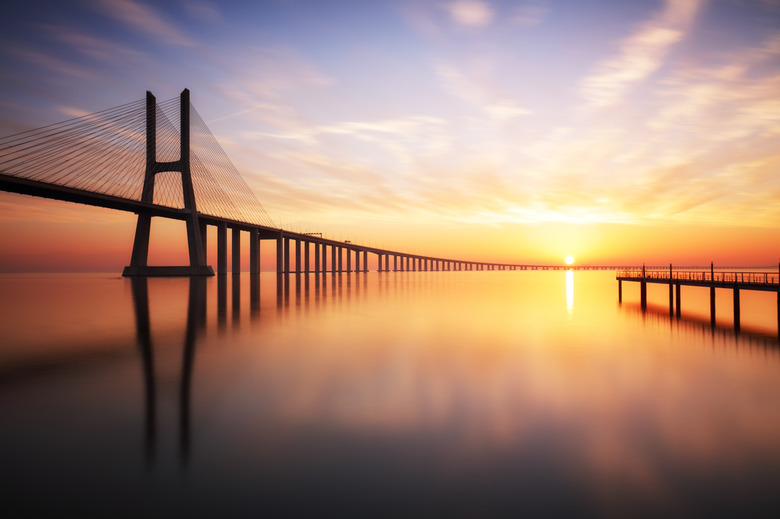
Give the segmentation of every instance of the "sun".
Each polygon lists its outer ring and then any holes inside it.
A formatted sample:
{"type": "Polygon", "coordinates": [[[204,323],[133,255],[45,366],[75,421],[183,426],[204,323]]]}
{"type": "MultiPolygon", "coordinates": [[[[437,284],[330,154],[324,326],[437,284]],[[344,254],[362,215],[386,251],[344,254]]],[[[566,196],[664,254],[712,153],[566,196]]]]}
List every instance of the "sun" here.
{"type": "Polygon", "coordinates": [[[573,256],[569,255],[564,260],[567,265],[570,265],[574,263],[575,259],[573,256]]]}

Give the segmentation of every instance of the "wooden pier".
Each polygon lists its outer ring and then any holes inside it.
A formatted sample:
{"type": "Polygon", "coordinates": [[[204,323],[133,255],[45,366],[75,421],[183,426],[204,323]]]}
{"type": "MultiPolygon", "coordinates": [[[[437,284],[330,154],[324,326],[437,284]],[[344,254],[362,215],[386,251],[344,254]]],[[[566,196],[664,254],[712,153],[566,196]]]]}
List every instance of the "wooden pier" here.
{"type": "Polygon", "coordinates": [[[681,315],[681,286],[709,287],[710,291],[710,308],[711,324],[715,326],[715,288],[731,289],[733,293],[733,303],[734,327],[737,332],[740,328],[740,290],[747,290],[777,292],[777,300],[778,335],[780,336],[780,263],[776,272],[762,271],[715,271],[712,264],[709,269],[689,270],[676,270],[670,265],[668,270],[664,269],[647,269],[643,266],[641,270],[629,270],[619,271],[616,276],[618,283],[618,299],[622,304],[622,281],[640,282],[640,302],[643,312],[647,307],[647,283],[665,284],[669,286],[669,309],[670,315],[674,313],[678,319],[681,315]]]}

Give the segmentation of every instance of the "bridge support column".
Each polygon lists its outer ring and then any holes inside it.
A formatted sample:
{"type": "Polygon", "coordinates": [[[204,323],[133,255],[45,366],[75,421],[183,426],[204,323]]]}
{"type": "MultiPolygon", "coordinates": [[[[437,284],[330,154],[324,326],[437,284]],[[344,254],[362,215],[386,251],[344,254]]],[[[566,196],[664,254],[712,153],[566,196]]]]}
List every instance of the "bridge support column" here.
{"type": "Polygon", "coordinates": [[[334,273],[336,272],[337,261],[336,260],[337,252],[337,248],[335,245],[331,245],[331,272],[334,273]]]}
{"type": "Polygon", "coordinates": [[[301,273],[302,268],[301,259],[301,240],[297,239],[295,241],[295,252],[296,268],[295,272],[297,273],[301,273]]]}
{"type": "Polygon", "coordinates": [[[368,272],[369,271],[368,264],[368,251],[363,251],[363,266],[364,272],[368,272]]]}
{"type": "Polygon", "coordinates": [[[621,303],[622,303],[622,280],[618,280],[618,302],[621,303]]]}
{"type": "Polygon", "coordinates": [[[384,255],[385,263],[385,268],[384,270],[389,272],[389,255],[385,254],[387,255],[384,255]]]}
{"type": "Polygon", "coordinates": [[[284,273],[289,275],[290,271],[290,240],[288,237],[284,237],[284,245],[283,249],[284,259],[284,273]]]}
{"type": "Polygon", "coordinates": [[[351,261],[352,255],[352,251],[349,247],[345,249],[346,255],[346,271],[350,273],[351,273],[352,269],[351,261]]]}
{"type": "Polygon", "coordinates": [[[310,271],[310,242],[306,241],[304,243],[304,270],[307,275],[310,271]]]}
{"type": "Polygon", "coordinates": [[[241,259],[240,250],[240,229],[234,227],[232,230],[232,273],[235,274],[239,274],[240,272],[241,259]]]}
{"type": "Polygon", "coordinates": [[[320,272],[320,250],[321,248],[319,243],[314,243],[314,270],[315,274],[319,274],[320,272]]]}
{"type": "Polygon", "coordinates": [[[356,249],[355,254],[355,271],[356,273],[361,271],[360,266],[360,251],[356,249]]]}
{"type": "Polygon", "coordinates": [[[733,303],[734,323],[734,327],[735,331],[739,332],[740,328],[740,298],[739,289],[735,286],[733,289],[733,303]]]}
{"type": "Polygon", "coordinates": [[[640,281],[640,303],[642,311],[646,311],[647,307],[647,283],[644,281],[640,281]]]}
{"type": "Polygon", "coordinates": [[[147,90],[146,103],[146,157],[144,181],[140,201],[154,204],[154,187],[156,174],[163,172],[179,172],[181,176],[182,194],[183,198],[189,256],[189,266],[148,267],[148,255],[151,221],[151,215],[139,212],[130,265],[123,270],[123,276],[214,276],[213,269],[207,265],[204,237],[198,215],[190,167],[190,103],[189,90],[185,89],[180,95],[180,157],[178,161],[168,162],[157,162],[156,157],[157,142],[156,120],[157,106],[155,97],[147,90]]]}
{"type": "Polygon", "coordinates": [[[257,229],[250,229],[250,274],[260,274],[260,246],[259,233],[257,229]]]}
{"type": "Polygon", "coordinates": [[[217,227],[217,254],[218,274],[223,275],[227,275],[227,225],[224,223],[220,223],[217,227]]]}
{"type": "Polygon", "coordinates": [[[338,249],[338,271],[339,273],[343,272],[343,248],[339,246],[338,249]]]}
{"type": "Polygon", "coordinates": [[[282,274],[284,270],[283,247],[284,249],[283,238],[281,234],[276,240],[276,270],[277,274],[282,274]]]}

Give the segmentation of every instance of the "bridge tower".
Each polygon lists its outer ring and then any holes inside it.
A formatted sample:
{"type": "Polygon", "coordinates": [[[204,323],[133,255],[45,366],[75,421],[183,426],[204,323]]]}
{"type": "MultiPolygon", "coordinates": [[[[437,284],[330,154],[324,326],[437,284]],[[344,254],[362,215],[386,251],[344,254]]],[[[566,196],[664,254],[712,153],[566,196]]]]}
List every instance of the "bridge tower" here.
{"type": "Polygon", "coordinates": [[[146,166],[141,201],[152,204],[154,192],[155,176],[163,172],[180,172],[181,178],[189,254],[190,266],[148,266],[148,255],[152,214],[139,211],[130,265],[124,268],[123,276],[214,276],[212,266],[207,265],[204,241],[198,215],[190,166],[190,94],[188,89],[183,89],[180,98],[180,160],[170,162],[157,162],[156,157],[157,143],[156,126],[156,100],[153,94],[147,90],[146,103],[146,166]]]}

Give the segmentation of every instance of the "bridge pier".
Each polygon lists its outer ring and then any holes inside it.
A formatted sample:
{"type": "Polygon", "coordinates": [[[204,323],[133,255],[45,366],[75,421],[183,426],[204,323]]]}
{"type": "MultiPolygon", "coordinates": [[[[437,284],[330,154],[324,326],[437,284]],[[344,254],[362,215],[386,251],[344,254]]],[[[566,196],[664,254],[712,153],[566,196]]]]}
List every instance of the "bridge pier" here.
{"type": "Polygon", "coordinates": [[[240,252],[240,229],[234,227],[232,230],[232,274],[240,274],[240,265],[241,261],[240,252]]]}
{"type": "Polygon", "coordinates": [[[739,288],[735,286],[733,289],[733,313],[734,327],[735,331],[739,332],[740,328],[740,299],[739,288]]]}
{"type": "Polygon", "coordinates": [[[138,212],[138,217],[132,255],[130,265],[123,270],[123,276],[214,276],[213,269],[207,265],[204,237],[198,215],[190,166],[190,98],[188,89],[183,89],[180,98],[180,160],[169,162],[160,162],[156,161],[157,141],[157,106],[155,97],[147,90],[146,101],[146,164],[141,198],[141,202],[153,204],[155,179],[156,175],[163,172],[180,172],[186,226],[189,257],[189,266],[148,267],[148,256],[151,222],[151,215],[143,212],[138,212]]]}
{"type": "Polygon", "coordinates": [[[284,259],[284,273],[289,275],[290,271],[290,238],[284,236],[284,245],[283,249],[284,259]]]}
{"type": "Polygon", "coordinates": [[[316,243],[314,243],[314,270],[315,274],[319,274],[320,272],[320,244],[316,243]]]}
{"type": "Polygon", "coordinates": [[[217,237],[218,275],[227,275],[227,225],[224,223],[220,223],[217,227],[217,237]]]}
{"type": "Polygon", "coordinates": [[[251,229],[250,232],[250,274],[260,274],[260,246],[259,233],[257,229],[251,229]]]}
{"type": "Polygon", "coordinates": [[[345,248],[346,256],[346,271],[349,273],[353,272],[352,271],[352,259],[351,261],[352,255],[352,250],[349,248],[345,248]]]}
{"type": "Polygon", "coordinates": [[[304,243],[304,270],[307,275],[310,271],[310,242],[306,241],[304,243]]]}

